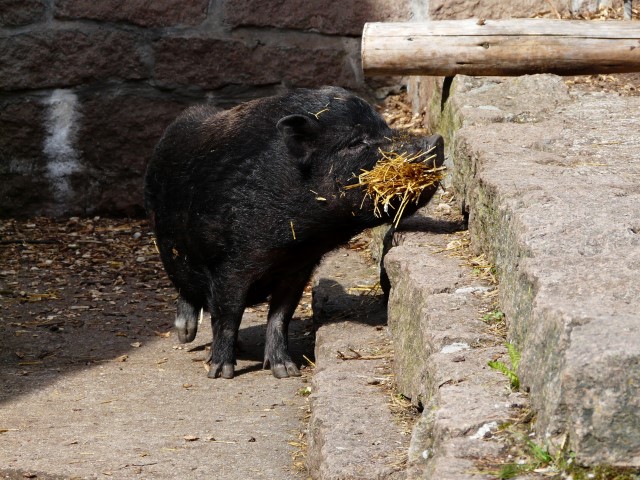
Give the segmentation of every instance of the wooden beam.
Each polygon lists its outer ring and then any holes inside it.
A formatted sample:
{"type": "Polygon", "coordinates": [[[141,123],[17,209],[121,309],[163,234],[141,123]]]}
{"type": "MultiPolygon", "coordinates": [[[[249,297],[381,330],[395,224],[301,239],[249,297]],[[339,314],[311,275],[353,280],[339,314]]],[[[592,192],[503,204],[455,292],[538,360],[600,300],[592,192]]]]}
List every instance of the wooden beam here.
{"type": "Polygon", "coordinates": [[[362,62],[365,75],[425,75],[452,76],[456,74],[488,76],[510,76],[539,73],[553,73],[563,75],[634,72],[640,71],[640,21],[585,21],[538,19],[482,20],[472,19],[423,22],[389,23],[367,23],[364,28],[362,42],[362,62]]]}

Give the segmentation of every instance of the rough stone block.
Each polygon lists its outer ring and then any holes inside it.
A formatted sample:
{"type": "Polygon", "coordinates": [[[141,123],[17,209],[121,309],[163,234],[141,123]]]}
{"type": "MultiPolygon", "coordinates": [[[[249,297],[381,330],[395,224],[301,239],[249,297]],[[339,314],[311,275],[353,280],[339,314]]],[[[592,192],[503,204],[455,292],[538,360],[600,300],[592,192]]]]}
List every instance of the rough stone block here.
{"type": "Polygon", "coordinates": [[[14,27],[27,25],[33,23],[43,20],[46,12],[45,0],[0,0],[0,26],[14,27]]]}
{"type": "Polygon", "coordinates": [[[424,127],[434,132],[439,121],[439,115],[441,111],[441,103],[442,99],[441,94],[444,77],[438,77],[414,76],[409,78],[407,89],[408,95],[411,101],[413,113],[418,114],[424,119],[424,127]]]}
{"type": "Polygon", "coordinates": [[[537,412],[537,432],[552,448],[561,444],[567,435],[580,463],[640,467],[640,394],[640,218],[638,181],[640,140],[627,132],[640,128],[640,98],[593,93],[571,96],[557,76],[536,76],[498,81],[458,80],[441,124],[453,146],[455,184],[470,212],[469,225],[477,248],[490,254],[501,280],[501,304],[509,320],[509,337],[522,350],[521,383],[530,388],[532,404],[537,412]]]}
{"type": "Polygon", "coordinates": [[[426,10],[423,15],[432,20],[479,18],[517,18],[548,17],[555,18],[559,15],[563,18],[571,18],[577,15],[595,12],[603,8],[621,9],[624,0],[523,0],[516,2],[508,2],[500,0],[430,0],[425,7],[417,0],[418,5],[414,5],[413,10],[419,12],[426,10]]]}
{"type": "MultiPolygon", "coordinates": [[[[385,266],[392,285],[391,295],[389,299],[389,319],[396,347],[395,364],[398,384],[401,392],[415,403],[426,403],[431,393],[427,379],[429,358],[450,344],[475,344],[496,342],[482,331],[487,328],[477,317],[479,301],[474,294],[455,294],[457,290],[471,280],[463,277],[457,260],[425,255],[422,247],[393,247],[385,258],[385,266]],[[456,317],[469,318],[467,322],[452,322],[449,315],[442,315],[442,312],[455,312],[456,317]]],[[[480,290],[488,288],[480,285],[480,290]]]]}
{"type": "MultiPolygon", "coordinates": [[[[523,0],[516,2],[506,2],[502,0],[429,0],[428,5],[428,15],[431,20],[480,18],[529,18],[541,14],[548,14],[555,13],[550,8],[550,2],[546,0],[523,0]]],[[[552,0],[551,2],[556,10],[561,14],[570,11],[571,0],[552,0]]]]}
{"type": "Polygon", "coordinates": [[[53,113],[52,99],[56,92],[49,97],[0,104],[0,212],[2,216],[44,214],[59,215],[104,213],[133,216],[142,214],[142,180],[146,164],[164,129],[186,105],[185,101],[172,100],[151,92],[126,94],[116,93],[77,95],[70,91],[63,91],[62,99],[67,103],[58,111],[53,113]],[[56,195],[57,182],[63,182],[64,195],[56,195]]]}
{"type": "Polygon", "coordinates": [[[0,163],[4,169],[12,162],[30,164],[22,170],[26,171],[31,167],[31,163],[41,154],[44,135],[42,121],[44,106],[37,98],[25,98],[17,100],[10,100],[0,103],[0,163]]]}
{"type": "MultiPolygon", "coordinates": [[[[468,472],[481,470],[476,461],[499,458],[505,445],[499,437],[486,438],[480,431],[496,432],[501,424],[510,422],[516,410],[509,398],[505,377],[487,366],[487,362],[494,358],[504,358],[505,348],[500,340],[480,319],[492,301],[486,296],[496,288],[477,277],[461,258],[447,250],[447,245],[460,239],[453,233],[422,233],[406,231],[396,235],[396,244],[386,256],[384,262],[392,286],[388,304],[389,322],[394,344],[394,368],[398,390],[425,408],[413,431],[409,452],[407,479],[461,479],[477,478],[468,472]]],[[[436,210],[430,205],[426,210],[432,213],[436,210]]],[[[491,478],[482,474],[479,478],[491,478]]]]}
{"type": "Polygon", "coordinates": [[[156,94],[107,94],[93,95],[82,102],[82,125],[80,131],[79,147],[83,152],[83,159],[101,170],[142,175],[155,145],[159,140],[164,130],[179,113],[187,107],[186,103],[169,99],[156,94]]]}
{"type": "Polygon", "coordinates": [[[156,59],[155,76],[157,84],[170,86],[185,85],[196,85],[210,90],[232,84],[245,84],[254,86],[284,83],[291,86],[317,86],[327,84],[335,84],[351,87],[357,86],[352,67],[349,61],[349,54],[342,43],[326,42],[304,45],[291,42],[267,45],[259,43],[250,46],[244,42],[235,40],[208,38],[176,37],[162,39],[155,43],[156,59]]]}
{"type": "Polygon", "coordinates": [[[623,8],[624,0],[573,0],[571,4],[571,8],[573,12],[579,13],[596,12],[601,9],[606,8],[610,8],[619,9],[623,8]]]}
{"type": "Polygon", "coordinates": [[[305,30],[334,35],[341,35],[360,36],[365,22],[384,21],[403,21],[409,19],[409,9],[408,0],[395,1],[391,0],[350,0],[343,2],[311,2],[304,0],[283,0],[267,2],[259,0],[236,0],[224,2],[224,20],[233,27],[266,27],[305,30]]]}
{"type": "Polygon", "coordinates": [[[0,38],[0,88],[7,90],[71,86],[99,80],[116,79],[139,79],[147,77],[147,68],[136,44],[137,40],[135,36],[129,33],[100,28],[93,30],[45,30],[21,34],[0,38]]]}
{"type": "Polygon", "coordinates": [[[134,215],[142,213],[142,180],[147,163],[165,128],[187,105],[181,101],[171,100],[155,94],[135,94],[108,94],[96,95],[84,100],[81,106],[82,120],[78,135],[78,147],[82,154],[82,160],[89,172],[91,188],[85,190],[85,202],[93,212],[107,212],[111,214],[134,215]]]}
{"type": "Polygon", "coordinates": [[[143,0],[103,0],[99,1],[87,0],[58,0],[55,5],[55,17],[63,19],[87,19],[110,22],[126,22],[145,27],[169,26],[178,25],[197,25],[206,19],[209,0],[157,0],[153,1],[143,0]]]}
{"type": "Polygon", "coordinates": [[[42,153],[45,134],[42,120],[44,107],[41,102],[34,99],[0,102],[0,216],[20,215],[28,212],[33,203],[41,203],[46,201],[49,194],[46,181],[41,174],[42,164],[42,153]]]}

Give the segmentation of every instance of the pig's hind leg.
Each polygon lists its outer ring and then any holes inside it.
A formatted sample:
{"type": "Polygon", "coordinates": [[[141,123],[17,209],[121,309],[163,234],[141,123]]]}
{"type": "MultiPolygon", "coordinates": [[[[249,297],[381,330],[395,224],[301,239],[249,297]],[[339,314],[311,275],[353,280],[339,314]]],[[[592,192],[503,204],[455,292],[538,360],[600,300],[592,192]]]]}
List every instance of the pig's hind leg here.
{"type": "Polygon", "coordinates": [[[300,376],[301,374],[298,368],[291,358],[288,349],[288,327],[291,319],[313,270],[311,267],[310,269],[298,272],[280,282],[272,292],[269,310],[266,337],[263,368],[270,368],[274,377],[281,378],[292,376],[300,376]]]}
{"type": "Polygon", "coordinates": [[[174,324],[178,333],[179,341],[182,343],[188,343],[193,341],[196,336],[202,308],[202,306],[191,302],[181,295],[178,298],[176,315],[174,324]]]}

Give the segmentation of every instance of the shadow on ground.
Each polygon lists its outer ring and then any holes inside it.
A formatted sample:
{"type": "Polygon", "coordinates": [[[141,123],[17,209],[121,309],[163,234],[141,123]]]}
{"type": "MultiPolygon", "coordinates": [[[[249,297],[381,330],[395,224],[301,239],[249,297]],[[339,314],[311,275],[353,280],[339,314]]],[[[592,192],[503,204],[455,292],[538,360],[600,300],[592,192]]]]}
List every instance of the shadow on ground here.
{"type": "MultiPolygon", "coordinates": [[[[385,298],[377,286],[371,286],[371,291],[363,290],[367,293],[350,294],[337,281],[326,278],[320,278],[314,288],[314,314],[313,321],[316,328],[324,324],[346,321],[361,323],[365,325],[376,326],[385,325],[387,320],[385,298]],[[316,308],[321,302],[322,308],[316,308]]],[[[368,286],[357,287],[365,290],[368,286]]]]}
{"type": "MultiPolygon", "coordinates": [[[[177,338],[171,331],[170,323],[173,315],[166,312],[156,319],[139,322],[128,320],[113,321],[113,317],[95,314],[86,319],[83,326],[77,328],[72,326],[58,327],[54,329],[42,328],[26,331],[17,328],[3,327],[0,336],[0,404],[15,397],[37,391],[66,375],[72,375],[82,370],[97,367],[106,362],[121,362],[132,350],[142,348],[151,342],[168,341],[178,346],[177,338]]],[[[237,358],[240,366],[236,371],[236,377],[262,369],[263,355],[266,330],[266,322],[255,324],[262,319],[253,318],[249,324],[240,328],[237,358]]],[[[295,319],[291,322],[289,342],[291,356],[299,367],[314,360],[313,345],[313,327],[310,319],[295,319]]],[[[194,343],[181,345],[185,353],[202,350],[204,357],[209,345],[207,336],[200,336],[194,343]]]]}
{"type": "MultiPolygon", "coordinates": [[[[125,361],[126,356],[155,342],[168,342],[178,346],[177,337],[172,331],[176,295],[164,272],[146,221],[121,219],[47,219],[3,220],[0,224],[0,403],[8,402],[16,397],[38,391],[66,376],[110,362],[125,361]]],[[[238,353],[238,360],[252,362],[250,366],[243,365],[237,371],[238,376],[261,369],[266,325],[266,308],[260,306],[245,314],[239,335],[243,346],[238,353]]],[[[307,363],[303,355],[313,361],[313,334],[310,320],[303,318],[291,324],[290,345],[294,359],[300,365],[307,363]]],[[[210,338],[200,334],[196,340],[203,348],[210,338]]],[[[194,344],[187,344],[183,349],[193,348],[194,344]]]]}

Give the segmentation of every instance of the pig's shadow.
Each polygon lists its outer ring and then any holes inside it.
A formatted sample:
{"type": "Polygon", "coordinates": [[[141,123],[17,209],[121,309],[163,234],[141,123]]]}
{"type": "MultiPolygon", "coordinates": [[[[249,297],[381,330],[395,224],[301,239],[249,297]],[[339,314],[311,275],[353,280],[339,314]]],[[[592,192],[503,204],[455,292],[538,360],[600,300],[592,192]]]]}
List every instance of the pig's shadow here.
{"type": "Polygon", "coordinates": [[[368,292],[358,291],[357,295],[346,291],[342,285],[330,278],[320,278],[314,288],[313,308],[314,312],[314,325],[316,329],[325,324],[347,321],[356,322],[374,327],[385,325],[387,320],[386,304],[384,296],[381,291],[372,290],[368,292]]]}
{"type": "MultiPolygon", "coordinates": [[[[317,281],[313,295],[314,314],[312,318],[301,319],[294,317],[290,324],[289,333],[289,350],[293,360],[300,367],[315,361],[314,349],[315,345],[315,331],[323,325],[337,322],[352,321],[376,327],[385,325],[387,319],[385,302],[382,294],[351,294],[347,291],[337,281],[326,278],[322,278],[317,281]]],[[[240,328],[238,346],[236,356],[240,363],[249,363],[245,365],[238,365],[235,372],[235,377],[261,370],[263,366],[264,347],[266,332],[266,321],[258,324],[253,324],[240,328]]],[[[205,344],[194,347],[198,349],[204,349],[205,344]]]]}

